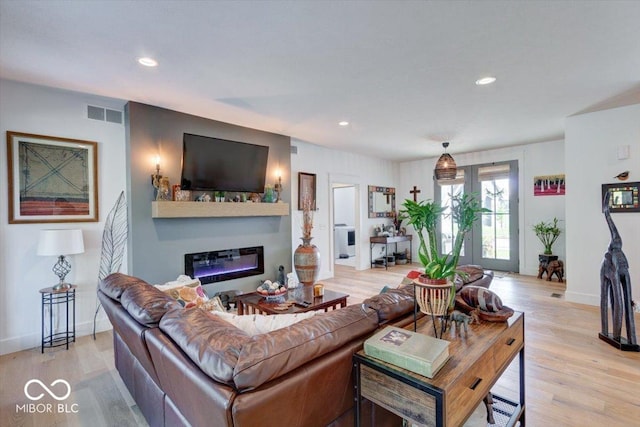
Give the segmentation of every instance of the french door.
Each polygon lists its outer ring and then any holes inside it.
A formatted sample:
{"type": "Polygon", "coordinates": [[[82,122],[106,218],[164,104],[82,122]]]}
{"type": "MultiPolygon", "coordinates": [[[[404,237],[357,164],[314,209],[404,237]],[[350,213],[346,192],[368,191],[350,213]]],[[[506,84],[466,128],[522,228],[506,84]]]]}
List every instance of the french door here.
{"type": "Polygon", "coordinates": [[[440,220],[440,252],[446,254],[452,251],[455,237],[458,228],[450,214],[451,200],[454,195],[463,194],[473,194],[480,199],[482,206],[492,212],[483,214],[481,219],[475,223],[472,231],[467,234],[461,253],[459,264],[476,264],[488,269],[516,272],[519,270],[518,231],[518,165],[516,161],[459,167],[457,177],[453,180],[435,182],[435,197],[445,209],[440,220]]]}

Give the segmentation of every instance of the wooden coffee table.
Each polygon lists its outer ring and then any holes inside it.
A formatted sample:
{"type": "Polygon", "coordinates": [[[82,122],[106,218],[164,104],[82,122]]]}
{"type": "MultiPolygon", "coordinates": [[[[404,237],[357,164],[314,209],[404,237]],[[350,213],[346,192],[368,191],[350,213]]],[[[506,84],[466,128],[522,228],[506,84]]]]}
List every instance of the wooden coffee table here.
{"type": "Polygon", "coordinates": [[[282,303],[288,301],[291,303],[296,301],[294,294],[295,290],[291,290],[286,293],[280,301],[274,302],[267,302],[264,296],[255,292],[236,296],[237,311],[238,315],[251,314],[263,314],[270,315],[274,314],[295,313],[322,310],[327,311],[331,308],[333,310],[346,307],[349,295],[324,289],[324,296],[313,298],[313,286],[304,286],[296,294],[299,302],[307,301],[312,304],[307,307],[292,304],[285,310],[280,309],[282,303]]]}

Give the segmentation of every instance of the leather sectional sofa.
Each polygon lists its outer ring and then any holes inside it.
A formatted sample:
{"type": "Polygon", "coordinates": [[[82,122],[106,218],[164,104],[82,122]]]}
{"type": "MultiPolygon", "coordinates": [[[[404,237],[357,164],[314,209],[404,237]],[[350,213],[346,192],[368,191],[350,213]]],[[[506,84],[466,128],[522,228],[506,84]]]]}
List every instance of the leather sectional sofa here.
{"type": "MultiPolygon", "coordinates": [[[[150,426],[197,426],[272,427],[352,426],[354,415],[354,394],[351,356],[362,348],[364,340],[370,336],[383,324],[404,325],[413,321],[413,286],[405,286],[373,297],[360,304],[317,315],[288,327],[252,337],[219,317],[200,309],[185,309],[169,296],[140,279],[115,272],[99,283],[98,296],[113,326],[115,366],[150,426]]],[[[385,410],[367,402],[362,405],[364,425],[377,426],[402,426],[402,420],[385,410]]]]}

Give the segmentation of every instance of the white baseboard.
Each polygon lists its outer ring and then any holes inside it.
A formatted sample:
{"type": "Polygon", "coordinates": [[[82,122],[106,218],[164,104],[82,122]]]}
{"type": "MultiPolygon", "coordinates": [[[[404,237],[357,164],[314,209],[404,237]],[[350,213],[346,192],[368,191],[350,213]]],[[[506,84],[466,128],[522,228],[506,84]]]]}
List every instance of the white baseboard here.
{"type": "Polygon", "coordinates": [[[600,296],[598,295],[588,294],[570,291],[565,291],[565,301],[583,304],[595,306],[600,306],[600,296]]]}
{"type": "MultiPolygon", "coordinates": [[[[34,348],[39,348],[41,344],[41,332],[0,340],[0,355],[3,355],[34,348]]],[[[93,320],[79,323],[76,324],[76,337],[92,335],[93,331],[93,320]]],[[[101,332],[111,330],[112,326],[107,318],[98,318],[96,326],[96,332],[101,332]]]]}

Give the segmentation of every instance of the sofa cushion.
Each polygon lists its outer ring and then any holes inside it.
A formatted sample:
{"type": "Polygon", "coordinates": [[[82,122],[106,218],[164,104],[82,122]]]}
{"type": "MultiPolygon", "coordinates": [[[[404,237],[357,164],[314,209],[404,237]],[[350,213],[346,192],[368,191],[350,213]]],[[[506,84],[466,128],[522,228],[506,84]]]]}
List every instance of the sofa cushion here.
{"type": "Polygon", "coordinates": [[[374,296],[363,301],[363,304],[377,311],[379,323],[386,323],[414,311],[414,302],[413,285],[402,285],[399,289],[388,289],[385,293],[374,296]]]}
{"type": "Polygon", "coordinates": [[[101,291],[112,299],[119,301],[123,292],[128,288],[135,285],[143,284],[148,285],[147,283],[141,279],[120,273],[112,273],[100,281],[98,286],[101,291]]]}
{"type": "Polygon", "coordinates": [[[211,314],[216,315],[232,324],[245,332],[251,336],[269,332],[286,327],[305,319],[313,317],[317,312],[311,311],[300,313],[289,313],[274,315],[263,315],[259,314],[239,315],[225,312],[211,311],[211,314]]]}
{"type": "Polygon", "coordinates": [[[233,379],[238,390],[248,390],[253,389],[273,379],[281,376],[301,366],[310,361],[334,350],[355,339],[363,336],[375,330],[378,324],[376,312],[363,305],[350,306],[325,313],[320,313],[311,318],[272,332],[251,337],[243,346],[233,373],[233,379]]]}
{"type": "Polygon", "coordinates": [[[197,366],[210,377],[215,380],[229,385],[233,384],[234,367],[236,366],[241,349],[250,339],[249,335],[219,317],[202,310],[187,310],[177,309],[167,312],[160,322],[160,329],[168,335],[197,366]]]}
{"type": "Polygon", "coordinates": [[[120,298],[121,304],[136,321],[141,324],[152,327],[157,326],[161,318],[168,310],[180,307],[180,305],[172,298],[148,284],[144,282],[142,283],[137,283],[133,286],[128,287],[122,294],[120,298]]]}
{"type": "Polygon", "coordinates": [[[176,281],[168,282],[163,285],[155,285],[155,287],[173,298],[182,306],[187,309],[203,306],[202,305],[209,300],[202,287],[199,279],[193,279],[185,275],[180,275],[176,281]]]}

